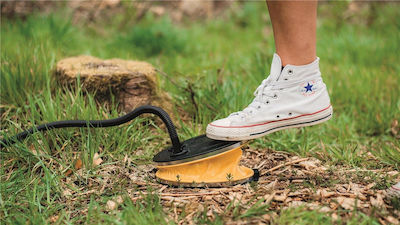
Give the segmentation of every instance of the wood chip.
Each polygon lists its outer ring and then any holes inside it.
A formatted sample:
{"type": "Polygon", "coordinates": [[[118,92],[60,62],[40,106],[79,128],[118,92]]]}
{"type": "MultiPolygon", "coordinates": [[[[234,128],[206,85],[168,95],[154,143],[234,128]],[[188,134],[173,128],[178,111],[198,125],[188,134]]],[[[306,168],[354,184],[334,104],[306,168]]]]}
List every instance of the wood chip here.
{"type": "Polygon", "coordinates": [[[317,191],[317,195],[318,195],[322,198],[328,198],[332,197],[336,195],[336,192],[331,192],[324,189],[320,189],[318,190],[317,191]]]}
{"type": "Polygon", "coordinates": [[[275,195],[274,198],[275,201],[284,202],[288,196],[287,197],[287,192],[285,192],[280,195],[275,195]]]}
{"type": "Polygon", "coordinates": [[[353,210],[355,205],[355,199],[353,198],[341,197],[342,196],[335,198],[335,199],[342,208],[349,210],[353,210]]]}
{"type": "Polygon", "coordinates": [[[69,189],[65,189],[63,192],[63,196],[71,196],[72,194],[70,190],[69,189]]]}
{"type": "Polygon", "coordinates": [[[268,194],[264,196],[265,202],[265,204],[268,204],[273,200],[275,196],[275,192],[271,193],[273,194],[268,194]]]}
{"type": "Polygon", "coordinates": [[[383,198],[381,194],[377,193],[376,198],[375,198],[371,196],[370,201],[371,201],[371,205],[375,206],[376,207],[380,208],[384,206],[384,203],[383,198]]]}
{"type": "Polygon", "coordinates": [[[116,197],[115,200],[118,204],[122,204],[124,202],[124,198],[123,200],[122,195],[121,197],[120,195],[116,197]]]}
{"type": "Polygon", "coordinates": [[[399,219],[397,219],[392,216],[387,216],[386,218],[386,222],[387,221],[391,224],[397,225],[400,224],[399,219]]]}
{"type": "Polygon", "coordinates": [[[307,170],[309,170],[314,169],[318,167],[317,164],[318,162],[314,160],[306,160],[308,161],[303,161],[299,163],[299,167],[300,166],[306,169],[307,170]]]}

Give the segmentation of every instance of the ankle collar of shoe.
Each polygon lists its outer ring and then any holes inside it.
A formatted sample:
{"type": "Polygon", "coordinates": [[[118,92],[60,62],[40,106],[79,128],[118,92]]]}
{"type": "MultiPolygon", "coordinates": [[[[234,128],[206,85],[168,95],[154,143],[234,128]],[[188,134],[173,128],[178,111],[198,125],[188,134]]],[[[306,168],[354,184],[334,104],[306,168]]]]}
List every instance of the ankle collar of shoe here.
{"type": "Polygon", "coordinates": [[[321,76],[316,74],[316,75],[309,76],[308,75],[306,79],[300,79],[284,80],[276,81],[276,82],[272,84],[272,86],[271,90],[277,90],[289,88],[293,87],[306,83],[307,81],[311,81],[318,82],[322,81],[322,77],[321,76]]]}
{"type": "Polygon", "coordinates": [[[291,65],[289,64],[284,67],[278,79],[278,81],[286,81],[301,80],[308,79],[308,77],[315,76],[321,76],[321,75],[319,67],[319,57],[317,57],[314,61],[308,64],[304,65],[291,65]]]}

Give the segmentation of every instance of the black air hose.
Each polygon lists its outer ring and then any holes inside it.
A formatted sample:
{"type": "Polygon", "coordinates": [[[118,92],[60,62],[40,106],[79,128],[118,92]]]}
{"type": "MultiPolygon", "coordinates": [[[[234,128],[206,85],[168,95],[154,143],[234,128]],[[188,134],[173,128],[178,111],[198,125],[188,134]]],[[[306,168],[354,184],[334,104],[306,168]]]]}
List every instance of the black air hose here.
{"type": "Polygon", "coordinates": [[[172,143],[172,150],[174,155],[181,153],[181,144],[173,123],[171,119],[167,113],[161,108],[149,105],[145,105],[137,108],[125,115],[117,118],[106,120],[91,120],[87,121],[83,120],[69,120],[52,122],[38,126],[22,132],[10,138],[4,139],[0,141],[0,148],[5,147],[14,144],[17,140],[20,141],[24,139],[29,135],[35,132],[40,131],[45,131],[57,128],[74,127],[107,127],[120,125],[128,122],[132,120],[142,114],[147,113],[154,114],[161,118],[165,124],[168,130],[169,135],[172,143]]]}

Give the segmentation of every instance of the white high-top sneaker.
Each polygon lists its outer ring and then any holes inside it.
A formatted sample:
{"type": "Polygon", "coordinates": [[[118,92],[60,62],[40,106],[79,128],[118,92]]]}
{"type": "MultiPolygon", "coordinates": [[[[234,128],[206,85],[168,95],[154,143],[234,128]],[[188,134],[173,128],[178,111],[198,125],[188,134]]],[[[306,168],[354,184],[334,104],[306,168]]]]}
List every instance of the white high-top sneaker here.
{"type": "Polygon", "coordinates": [[[226,118],[217,120],[207,125],[206,133],[208,137],[212,139],[223,140],[245,140],[254,139],[276,131],[289,128],[309,126],[321,123],[330,119],[333,112],[326,86],[322,79],[319,67],[319,58],[309,64],[300,66],[286,65],[282,70],[282,65],[280,57],[274,53],[270,74],[267,79],[263,80],[261,84],[254,93],[255,97],[251,104],[243,110],[238,112],[233,113],[226,118]]]}
{"type": "Polygon", "coordinates": [[[389,198],[395,198],[400,199],[400,182],[398,182],[398,183],[394,185],[390,188],[386,190],[386,196],[389,198]]]}

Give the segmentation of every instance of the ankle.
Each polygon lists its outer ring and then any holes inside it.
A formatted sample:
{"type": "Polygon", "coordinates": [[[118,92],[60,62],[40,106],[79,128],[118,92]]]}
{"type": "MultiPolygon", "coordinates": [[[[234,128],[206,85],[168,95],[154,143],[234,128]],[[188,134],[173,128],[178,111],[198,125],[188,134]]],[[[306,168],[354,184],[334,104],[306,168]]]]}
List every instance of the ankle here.
{"type": "Polygon", "coordinates": [[[290,65],[294,65],[299,66],[309,64],[314,61],[317,57],[315,51],[311,49],[306,46],[304,46],[304,48],[295,49],[289,48],[291,49],[277,50],[277,54],[281,57],[282,62],[282,66],[290,65]]]}

